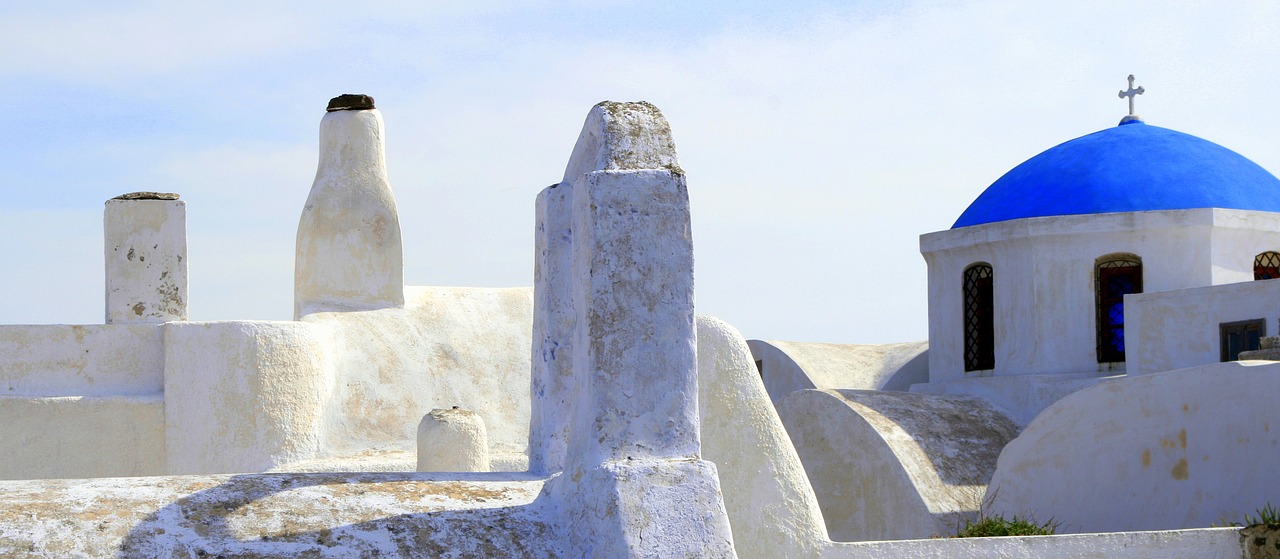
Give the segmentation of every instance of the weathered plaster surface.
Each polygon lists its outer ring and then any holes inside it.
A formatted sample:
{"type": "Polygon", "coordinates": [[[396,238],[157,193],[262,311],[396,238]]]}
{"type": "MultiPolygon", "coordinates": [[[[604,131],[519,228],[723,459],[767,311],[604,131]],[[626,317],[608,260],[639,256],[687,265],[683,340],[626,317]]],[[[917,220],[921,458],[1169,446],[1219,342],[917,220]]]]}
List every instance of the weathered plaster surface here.
{"type": "Polygon", "coordinates": [[[703,457],[716,464],[738,556],[744,559],[815,558],[828,538],[823,517],[804,469],[758,375],[746,342],[734,327],[716,318],[701,315],[697,318],[699,402],[703,457]]]}
{"type": "Polygon", "coordinates": [[[150,395],[30,397],[24,396],[0,396],[0,416],[4,422],[0,432],[0,447],[5,449],[0,464],[0,479],[78,478],[156,474],[165,471],[166,460],[165,443],[164,406],[160,393],[150,395]]]}
{"type": "Polygon", "coordinates": [[[396,205],[386,174],[384,122],[379,110],[328,111],[321,120],[318,170],[300,219],[296,243],[295,282],[295,319],[314,312],[341,310],[366,310],[404,305],[403,254],[401,233],[396,205]]]}
{"type": "Polygon", "coordinates": [[[818,498],[831,540],[856,541],[923,538],[952,532],[963,519],[977,511],[1002,447],[1017,435],[1017,426],[1006,416],[978,397],[847,390],[809,390],[793,392],[778,404],[778,413],[793,442],[818,498]]]}
{"type": "Polygon", "coordinates": [[[327,405],[332,384],[332,330],[322,325],[295,322],[231,321],[223,322],[177,322],[165,324],[165,430],[170,473],[216,473],[260,471],[317,456],[322,409],[327,405]]]}
{"type": "Polygon", "coordinates": [[[687,189],[683,177],[667,171],[600,171],[587,174],[574,183],[574,273],[578,336],[574,342],[574,372],[590,386],[578,411],[588,414],[578,431],[596,440],[571,448],[572,452],[588,452],[594,460],[618,460],[630,457],[680,458],[698,456],[696,357],[693,300],[693,262],[687,189]]]}
{"type": "Polygon", "coordinates": [[[115,325],[0,325],[0,395],[49,396],[88,396],[157,394],[162,390],[164,357],[161,326],[153,324],[115,325]]]}
{"type": "Polygon", "coordinates": [[[106,202],[104,214],[105,264],[105,320],[106,324],[159,323],[187,320],[188,288],[185,202],[178,200],[135,200],[111,199],[106,202]]]}
{"type": "Polygon", "coordinates": [[[1082,532],[1206,527],[1218,522],[1237,520],[1267,503],[1280,503],[1280,487],[1275,482],[1275,459],[1280,450],[1280,409],[1273,401],[1280,389],[1280,364],[1269,362],[1237,362],[1121,378],[1072,394],[1045,410],[1003,452],[991,481],[992,511],[1057,519],[1061,532],[1082,532]]]}
{"type": "Polygon", "coordinates": [[[560,557],[560,537],[547,517],[539,479],[491,475],[367,474],[272,474],[0,482],[6,505],[0,511],[0,555],[49,558],[176,557],[292,558],[297,557],[560,557]]]}
{"type": "Polygon", "coordinates": [[[928,382],[928,342],[867,345],[748,340],[754,358],[761,367],[760,374],[774,404],[794,390],[837,388],[906,391],[912,384],[928,382]]]}
{"type": "Polygon", "coordinates": [[[335,358],[332,403],[325,409],[321,446],[330,457],[356,456],[371,450],[415,451],[418,423],[430,410],[458,407],[477,413],[486,425],[494,466],[523,471],[528,441],[532,290],[528,288],[409,287],[406,307],[373,311],[311,314],[304,318],[306,324],[323,325],[333,329],[335,358]]]}
{"type": "Polygon", "coordinates": [[[584,174],[595,171],[638,170],[667,170],[677,174],[682,174],[669,124],[658,108],[646,102],[615,102],[605,101],[598,104],[589,112],[566,168],[562,182],[570,184],[584,174]]]}
{"type": "Polygon", "coordinates": [[[535,292],[531,357],[532,370],[531,387],[532,398],[529,437],[529,470],[536,472],[551,472],[563,470],[565,462],[572,416],[564,412],[577,402],[580,390],[572,371],[577,314],[573,305],[572,183],[563,183],[544,188],[535,201],[535,259],[534,276],[535,292]]]}
{"type": "MultiPolygon", "coordinates": [[[[602,103],[592,109],[570,162],[566,182],[572,182],[572,268],[568,278],[575,316],[572,363],[573,387],[566,395],[538,394],[545,406],[562,398],[573,399],[566,470],[548,486],[559,498],[571,556],[583,557],[735,557],[733,542],[714,464],[701,460],[693,296],[693,266],[689,203],[684,176],[679,170],[666,121],[653,105],[602,103]],[[596,161],[576,177],[575,161],[596,161]],[[601,158],[585,157],[601,145],[606,151],[601,158]]],[[[538,298],[546,300],[547,284],[539,284],[538,298]]],[[[540,303],[539,312],[558,312],[540,303]]]]}

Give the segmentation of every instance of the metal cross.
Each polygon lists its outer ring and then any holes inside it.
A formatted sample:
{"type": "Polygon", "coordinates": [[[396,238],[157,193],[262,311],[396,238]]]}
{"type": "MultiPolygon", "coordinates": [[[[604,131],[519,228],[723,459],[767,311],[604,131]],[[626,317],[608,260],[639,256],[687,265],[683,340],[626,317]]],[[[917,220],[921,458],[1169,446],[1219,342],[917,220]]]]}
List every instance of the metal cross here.
{"type": "Polygon", "coordinates": [[[1135,116],[1134,109],[1134,97],[1144,93],[1145,89],[1141,86],[1135,89],[1133,86],[1136,78],[1132,74],[1127,77],[1129,86],[1128,90],[1121,90],[1119,93],[1119,98],[1123,99],[1127,97],[1129,105],[1129,116],[1135,116]]]}

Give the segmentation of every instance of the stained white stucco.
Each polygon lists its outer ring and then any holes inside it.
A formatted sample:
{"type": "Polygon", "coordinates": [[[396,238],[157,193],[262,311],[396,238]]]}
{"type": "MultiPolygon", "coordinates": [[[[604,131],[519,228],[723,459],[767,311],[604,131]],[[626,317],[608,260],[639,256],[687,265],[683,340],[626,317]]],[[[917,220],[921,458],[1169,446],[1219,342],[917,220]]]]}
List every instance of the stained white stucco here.
{"type": "Polygon", "coordinates": [[[1072,394],[1047,409],[1003,450],[991,482],[992,512],[1052,518],[1061,523],[1060,532],[1124,531],[1202,527],[1239,519],[1268,503],[1280,503],[1280,490],[1275,483],[1275,458],[1280,451],[1280,408],[1274,405],[1274,395],[1280,392],[1280,364],[1271,362],[1238,362],[1217,364],[1156,374],[1124,377],[1072,394]]]}
{"type": "Polygon", "coordinates": [[[90,396],[159,394],[163,388],[164,357],[161,326],[156,324],[132,324],[124,325],[0,325],[0,395],[47,396],[90,396]]]}
{"type": "Polygon", "coordinates": [[[188,288],[185,202],[175,199],[127,199],[115,198],[105,202],[104,219],[105,262],[105,320],[106,324],[159,323],[187,319],[188,288]]]}

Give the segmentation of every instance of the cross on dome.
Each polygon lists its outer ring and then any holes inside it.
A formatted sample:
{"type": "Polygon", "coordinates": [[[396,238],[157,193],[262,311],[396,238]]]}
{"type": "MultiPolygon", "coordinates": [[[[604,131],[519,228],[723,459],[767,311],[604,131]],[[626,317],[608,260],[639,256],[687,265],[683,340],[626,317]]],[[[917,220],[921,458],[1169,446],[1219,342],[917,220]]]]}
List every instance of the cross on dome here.
{"type": "Polygon", "coordinates": [[[1134,113],[1134,98],[1138,95],[1145,93],[1145,88],[1140,86],[1135,89],[1134,85],[1135,77],[1131,73],[1127,78],[1129,86],[1127,90],[1121,90],[1119,93],[1119,98],[1123,99],[1127,97],[1129,106],[1129,112],[1127,116],[1122,119],[1121,124],[1133,121],[1140,121],[1141,119],[1134,113]]]}

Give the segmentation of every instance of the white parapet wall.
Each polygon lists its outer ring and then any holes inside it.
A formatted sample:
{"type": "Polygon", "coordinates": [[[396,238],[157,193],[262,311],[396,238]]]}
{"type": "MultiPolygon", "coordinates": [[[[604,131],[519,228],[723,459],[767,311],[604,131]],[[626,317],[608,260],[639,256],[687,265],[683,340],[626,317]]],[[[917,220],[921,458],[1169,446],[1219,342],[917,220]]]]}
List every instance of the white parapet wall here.
{"type": "Polygon", "coordinates": [[[913,558],[950,559],[1159,559],[1182,558],[1209,559],[1246,559],[1239,529],[1230,528],[1213,528],[1209,529],[1038,536],[981,538],[945,538],[884,542],[831,543],[823,551],[821,559],[890,559],[913,558]]]}
{"type": "Polygon", "coordinates": [[[163,385],[163,344],[160,324],[120,324],[116,325],[0,325],[0,420],[5,425],[0,431],[0,444],[6,449],[0,463],[0,479],[24,479],[58,477],[85,477],[153,474],[165,472],[163,385]]]}
{"type": "Polygon", "coordinates": [[[156,324],[133,324],[125,325],[0,325],[0,395],[43,396],[94,396],[158,394],[163,390],[164,356],[161,325],[156,324]]]}
{"type": "Polygon", "coordinates": [[[1133,332],[1126,338],[1129,375],[1140,375],[1220,362],[1221,324],[1261,319],[1263,337],[1280,333],[1280,280],[1243,282],[1171,291],[1136,294],[1125,296],[1126,332],[1133,332]]]}

